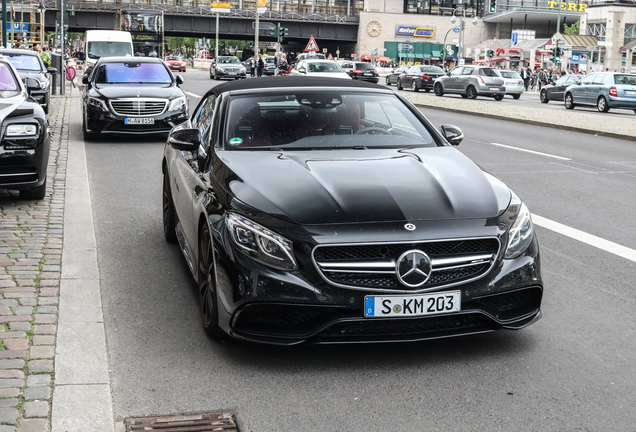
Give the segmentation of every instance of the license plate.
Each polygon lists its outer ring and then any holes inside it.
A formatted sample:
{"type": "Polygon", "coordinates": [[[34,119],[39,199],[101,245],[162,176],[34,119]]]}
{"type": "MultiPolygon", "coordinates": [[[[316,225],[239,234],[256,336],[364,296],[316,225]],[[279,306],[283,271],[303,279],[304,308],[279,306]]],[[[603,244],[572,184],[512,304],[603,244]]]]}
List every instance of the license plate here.
{"type": "Polygon", "coordinates": [[[636,91],[634,91],[626,90],[625,93],[625,95],[636,95],[636,91]]]}
{"type": "Polygon", "coordinates": [[[496,91],[500,89],[496,87],[494,88],[489,88],[490,91],[496,91]]]}
{"type": "Polygon", "coordinates": [[[155,118],[125,118],[123,122],[127,125],[137,125],[142,124],[140,125],[150,124],[154,124],[155,122],[155,118]]]}
{"type": "Polygon", "coordinates": [[[461,291],[453,291],[451,292],[443,292],[431,294],[396,296],[366,296],[364,316],[368,318],[389,317],[409,317],[431,315],[461,311],[461,291]]]}
{"type": "Polygon", "coordinates": [[[374,74],[372,73],[364,73],[365,76],[371,76],[374,74]]]}

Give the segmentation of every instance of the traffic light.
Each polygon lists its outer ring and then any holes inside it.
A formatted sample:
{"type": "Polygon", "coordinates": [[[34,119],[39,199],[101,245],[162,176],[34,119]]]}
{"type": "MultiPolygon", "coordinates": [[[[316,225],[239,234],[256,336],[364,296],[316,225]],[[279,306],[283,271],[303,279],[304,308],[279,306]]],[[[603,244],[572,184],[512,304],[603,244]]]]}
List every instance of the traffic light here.
{"type": "Polygon", "coordinates": [[[287,28],[280,27],[279,30],[279,41],[282,43],[289,33],[289,29],[287,28]]]}
{"type": "Polygon", "coordinates": [[[497,0],[490,0],[489,5],[490,5],[489,8],[490,13],[494,13],[496,12],[497,0]]]}
{"type": "Polygon", "coordinates": [[[556,48],[555,51],[555,55],[554,60],[555,58],[555,63],[559,63],[560,62],[561,50],[560,48],[556,48]]]}
{"type": "Polygon", "coordinates": [[[490,58],[494,57],[494,50],[487,50],[486,54],[488,58],[490,58]]]}
{"type": "Polygon", "coordinates": [[[270,30],[270,36],[274,37],[278,39],[279,35],[279,29],[276,25],[276,27],[271,27],[270,30]]]}

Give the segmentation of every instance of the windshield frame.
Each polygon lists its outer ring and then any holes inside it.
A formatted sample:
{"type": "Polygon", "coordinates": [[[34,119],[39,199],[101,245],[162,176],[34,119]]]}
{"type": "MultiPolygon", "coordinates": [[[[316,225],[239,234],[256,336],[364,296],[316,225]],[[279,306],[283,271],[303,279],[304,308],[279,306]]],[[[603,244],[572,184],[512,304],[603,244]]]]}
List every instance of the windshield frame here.
{"type": "Polygon", "coordinates": [[[45,69],[43,63],[38,55],[31,55],[19,53],[5,53],[1,55],[3,55],[10,61],[17,70],[21,71],[36,72],[43,72],[45,69]],[[38,69],[31,69],[19,68],[11,59],[16,57],[33,58],[38,65],[38,69]]]}
{"type": "Polygon", "coordinates": [[[137,85],[141,84],[160,85],[173,85],[175,81],[173,76],[163,62],[160,63],[136,61],[132,59],[130,61],[114,62],[104,62],[96,67],[91,76],[94,85],[113,85],[132,84],[137,85]],[[116,81],[98,82],[99,75],[103,68],[105,76],[107,74],[106,70],[110,67],[115,66],[127,65],[130,64],[138,64],[138,67],[143,67],[143,65],[148,65],[160,68],[165,72],[170,81],[165,81],[158,82],[141,80],[143,81],[116,81]]]}

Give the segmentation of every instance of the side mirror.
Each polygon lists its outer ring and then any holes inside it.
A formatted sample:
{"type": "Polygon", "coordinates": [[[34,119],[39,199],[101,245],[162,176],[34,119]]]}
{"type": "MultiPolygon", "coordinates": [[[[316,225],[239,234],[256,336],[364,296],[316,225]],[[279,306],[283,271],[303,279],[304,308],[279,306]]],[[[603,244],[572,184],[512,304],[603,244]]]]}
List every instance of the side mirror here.
{"type": "Polygon", "coordinates": [[[47,69],[47,73],[52,74],[52,75],[57,74],[57,69],[53,67],[48,67],[47,69]]]}
{"type": "Polygon", "coordinates": [[[29,93],[33,90],[36,90],[40,88],[39,82],[34,78],[27,77],[25,81],[25,84],[29,93]]]}
{"type": "Polygon", "coordinates": [[[87,85],[89,84],[89,74],[88,69],[85,74],[82,77],[82,84],[87,85]]]}
{"type": "Polygon", "coordinates": [[[199,130],[192,128],[185,128],[183,129],[178,129],[171,132],[168,138],[168,144],[173,148],[178,150],[187,151],[196,151],[202,143],[199,136],[199,130]]]}
{"type": "Polygon", "coordinates": [[[78,52],[76,55],[77,59],[82,60],[80,61],[84,61],[86,56],[84,52],[78,52]]]}
{"type": "Polygon", "coordinates": [[[177,75],[176,77],[176,81],[177,85],[180,85],[184,83],[184,79],[181,75],[177,75]]]}
{"type": "Polygon", "coordinates": [[[463,133],[459,127],[452,125],[441,125],[440,128],[442,134],[451,145],[456,146],[460,144],[464,137],[463,133]]]}

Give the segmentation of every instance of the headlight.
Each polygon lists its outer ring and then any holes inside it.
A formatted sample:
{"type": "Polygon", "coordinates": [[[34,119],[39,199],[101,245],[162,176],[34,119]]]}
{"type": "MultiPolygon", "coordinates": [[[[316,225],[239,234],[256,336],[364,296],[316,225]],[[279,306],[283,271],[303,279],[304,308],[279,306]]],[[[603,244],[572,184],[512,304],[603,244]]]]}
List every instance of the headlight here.
{"type": "Polygon", "coordinates": [[[37,126],[32,124],[16,124],[7,126],[6,132],[6,136],[9,137],[34,136],[37,134],[37,126]]]}
{"type": "Polygon", "coordinates": [[[218,67],[218,66],[216,67],[217,71],[224,72],[224,69],[222,67],[218,67]]]}
{"type": "Polygon", "coordinates": [[[108,109],[104,101],[101,101],[103,100],[97,98],[89,97],[88,100],[88,105],[97,109],[104,111],[108,111],[108,109]]]}
{"type": "Polygon", "coordinates": [[[171,103],[169,107],[169,111],[178,111],[183,109],[186,110],[187,108],[187,101],[185,97],[180,97],[171,101],[171,103]]]}
{"type": "Polygon", "coordinates": [[[504,257],[506,259],[514,259],[523,253],[532,242],[533,236],[533,226],[530,213],[526,205],[522,203],[514,194],[511,203],[500,219],[500,223],[510,227],[508,231],[508,242],[504,257]]]}
{"type": "Polygon", "coordinates": [[[296,268],[296,264],[293,254],[293,246],[292,242],[260,225],[248,219],[233,213],[229,213],[226,219],[226,223],[233,241],[244,253],[258,261],[276,268],[289,270],[296,268]]]}
{"type": "Polygon", "coordinates": [[[241,67],[239,70],[239,72],[245,72],[246,70],[246,68],[245,67],[241,67]]]}

